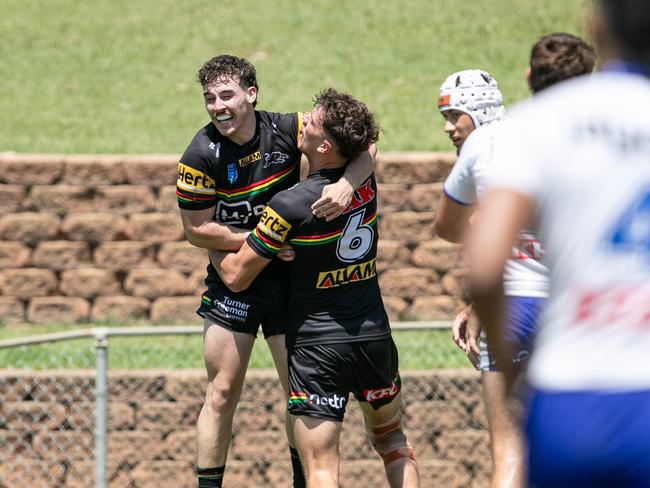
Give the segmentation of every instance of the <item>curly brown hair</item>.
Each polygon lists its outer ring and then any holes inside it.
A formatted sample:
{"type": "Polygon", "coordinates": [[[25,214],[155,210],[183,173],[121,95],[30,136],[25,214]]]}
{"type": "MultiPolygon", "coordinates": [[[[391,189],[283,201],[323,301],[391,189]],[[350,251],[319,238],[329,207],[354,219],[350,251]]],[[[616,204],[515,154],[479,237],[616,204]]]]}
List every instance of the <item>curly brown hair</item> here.
{"type": "Polygon", "coordinates": [[[314,99],[314,106],[321,107],[323,128],[336,144],[339,154],[347,160],[353,159],[361,153],[368,149],[370,145],[378,140],[380,128],[375,122],[374,117],[365,104],[346,93],[340,93],[332,88],[328,88],[317,95],[314,99]]]}
{"type": "MultiPolygon", "coordinates": [[[[259,94],[259,89],[256,77],[256,71],[253,65],[246,59],[231,55],[222,54],[212,58],[204,63],[197,75],[197,81],[204,87],[219,81],[237,80],[240,86],[244,89],[254,86],[259,94]]],[[[253,106],[257,105],[257,100],[254,101],[253,106]]]]}
{"type": "Polygon", "coordinates": [[[530,67],[531,71],[530,82],[532,91],[536,93],[558,82],[581,75],[592,73],[595,64],[596,56],[594,48],[582,39],[576,36],[566,33],[553,33],[542,37],[532,47],[530,59],[530,67]]]}

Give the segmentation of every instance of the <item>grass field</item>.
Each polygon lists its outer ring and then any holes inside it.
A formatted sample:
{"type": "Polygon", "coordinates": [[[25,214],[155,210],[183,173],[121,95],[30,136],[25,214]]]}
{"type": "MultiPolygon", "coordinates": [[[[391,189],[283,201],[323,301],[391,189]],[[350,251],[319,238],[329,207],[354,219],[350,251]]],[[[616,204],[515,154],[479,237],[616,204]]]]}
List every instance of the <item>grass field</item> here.
{"type": "MultiPolygon", "coordinates": [[[[109,337],[108,355],[110,369],[172,369],[203,368],[201,335],[186,335],[182,336],[115,337],[109,337]]],[[[23,346],[0,350],[0,368],[57,369],[61,368],[90,369],[95,368],[94,343],[93,339],[77,339],[49,344],[23,346]]],[[[446,367],[466,367],[470,365],[452,343],[449,331],[398,331],[393,334],[399,351],[401,369],[428,369],[446,367]]],[[[249,368],[273,368],[272,359],[264,340],[256,340],[249,368]]],[[[16,329],[9,331],[0,331],[0,338],[5,339],[41,333],[76,329],[72,327],[49,327],[45,328],[16,329]]]]}
{"type": "Polygon", "coordinates": [[[0,92],[0,151],[63,153],[182,153],[197,129],[205,123],[200,88],[193,78],[203,62],[215,54],[228,52],[249,58],[257,67],[260,84],[260,108],[281,111],[308,110],[313,93],[327,86],[349,91],[368,103],[383,127],[380,150],[449,150],[434,103],[439,85],[450,72],[480,66],[497,76],[507,103],[527,97],[523,74],[531,44],[542,34],[560,30],[583,34],[583,20],[589,0],[500,0],[483,1],[417,0],[402,3],[391,0],[314,0],[309,2],[293,0],[189,0],[181,2],[174,0],[103,0],[78,2],[74,0],[3,0],[0,21],[0,92]]]}

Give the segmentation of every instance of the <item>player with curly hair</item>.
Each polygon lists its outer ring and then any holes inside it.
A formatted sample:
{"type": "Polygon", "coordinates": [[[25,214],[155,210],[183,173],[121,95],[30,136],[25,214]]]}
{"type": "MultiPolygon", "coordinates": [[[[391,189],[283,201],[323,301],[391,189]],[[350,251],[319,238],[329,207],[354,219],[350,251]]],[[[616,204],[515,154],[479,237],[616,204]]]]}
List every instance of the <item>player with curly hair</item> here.
{"type": "Polygon", "coordinates": [[[335,488],[339,486],[339,436],[350,393],[360,402],[368,434],[374,447],[383,460],[390,487],[418,487],[419,479],[414,453],[401,427],[401,385],[396,347],[392,339],[388,318],[382,301],[376,269],[377,239],[377,185],[373,174],[357,188],[352,202],[342,215],[330,221],[313,216],[310,208],[325,186],[339,179],[350,160],[378,139],[378,128],[371,113],[366,106],[349,95],[329,89],[316,96],[314,109],[304,117],[300,145],[309,162],[309,177],[292,188],[277,194],[267,205],[258,224],[237,254],[211,253],[211,259],[217,263],[225,283],[233,290],[244,290],[287,243],[295,249],[295,258],[289,266],[289,326],[287,334],[290,392],[288,401],[298,448],[310,488],[335,488]]]}

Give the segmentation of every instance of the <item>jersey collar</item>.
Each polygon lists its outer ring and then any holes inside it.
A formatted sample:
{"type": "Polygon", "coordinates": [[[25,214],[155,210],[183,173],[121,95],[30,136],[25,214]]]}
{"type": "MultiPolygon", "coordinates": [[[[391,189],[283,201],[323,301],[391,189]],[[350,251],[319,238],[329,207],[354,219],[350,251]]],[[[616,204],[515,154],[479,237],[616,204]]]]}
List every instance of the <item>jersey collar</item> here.
{"type": "Polygon", "coordinates": [[[601,71],[607,72],[620,73],[637,74],[645,76],[650,78],[650,67],[644,65],[640,63],[632,61],[620,59],[616,59],[618,60],[613,60],[607,63],[602,67],[601,71]]]}

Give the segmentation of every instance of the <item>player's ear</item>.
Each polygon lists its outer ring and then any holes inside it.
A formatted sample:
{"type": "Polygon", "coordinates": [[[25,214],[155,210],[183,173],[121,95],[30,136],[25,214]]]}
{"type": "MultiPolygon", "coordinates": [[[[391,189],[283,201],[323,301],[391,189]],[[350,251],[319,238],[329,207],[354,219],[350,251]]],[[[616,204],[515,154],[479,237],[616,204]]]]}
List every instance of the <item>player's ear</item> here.
{"type": "Polygon", "coordinates": [[[246,93],[247,97],[249,103],[253,104],[256,100],[257,96],[257,89],[255,86],[251,86],[246,89],[246,93]]]}
{"type": "Polygon", "coordinates": [[[327,154],[331,153],[334,149],[334,147],[332,143],[326,139],[323,139],[323,140],[319,146],[317,147],[317,151],[322,154],[327,154]]]}
{"type": "Polygon", "coordinates": [[[532,92],[532,88],[531,75],[532,71],[530,66],[528,66],[525,71],[525,77],[529,88],[532,92]]]}

